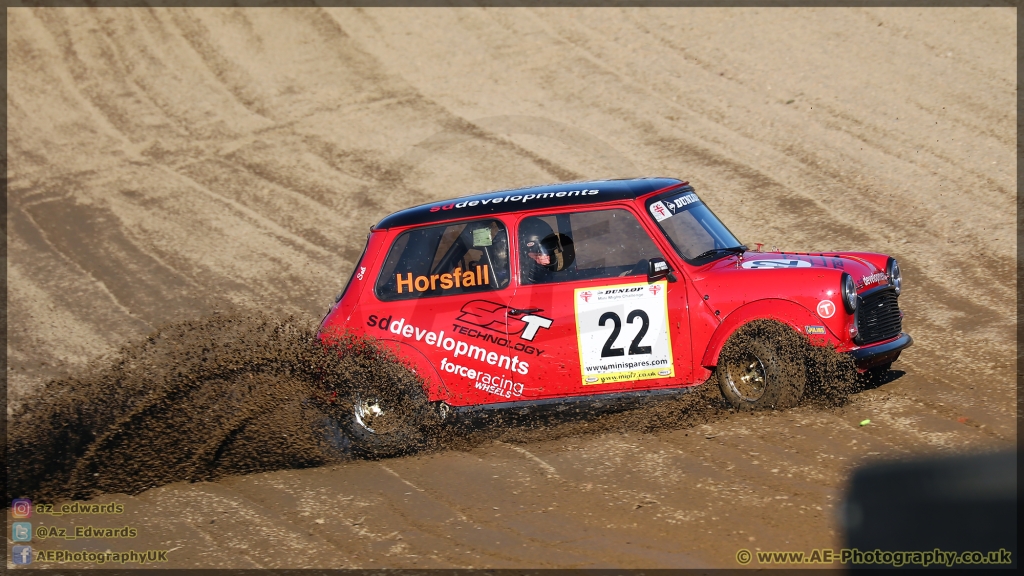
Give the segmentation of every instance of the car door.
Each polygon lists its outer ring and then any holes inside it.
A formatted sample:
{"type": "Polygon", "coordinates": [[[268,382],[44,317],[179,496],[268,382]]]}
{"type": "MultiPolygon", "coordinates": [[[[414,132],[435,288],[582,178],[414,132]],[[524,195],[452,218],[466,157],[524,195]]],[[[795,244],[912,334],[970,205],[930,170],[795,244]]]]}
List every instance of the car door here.
{"type": "Polygon", "coordinates": [[[482,317],[492,305],[494,314],[512,298],[507,226],[500,219],[489,218],[415,228],[393,235],[388,253],[374,284],[374,294],[379,306],[361,308],[362,319],[369,328],[367,332],[398,349],[399,353],[419,353],[434,367],[445,386],[448,403],[455,405],[489,403],[513,397],[513,382],[507,377],[514,364],[509,354],[505,328],[482,317]]]}
{"type": "Polygon", "coordinates": [[[515,291],[511,299],[509,316],[523,321],[522,331],[509,339],[529,360],[521,381],[529,395],[536,398],[588,395],[677,386],[692,380],[692,369],[685,292],[681,283],[666,280],[647,282],[648,261],[663,256],[631,210],[624,207],[574,212],[550,213],[525,216],[516,223],[512,268],[517,271],[515,291]]]}

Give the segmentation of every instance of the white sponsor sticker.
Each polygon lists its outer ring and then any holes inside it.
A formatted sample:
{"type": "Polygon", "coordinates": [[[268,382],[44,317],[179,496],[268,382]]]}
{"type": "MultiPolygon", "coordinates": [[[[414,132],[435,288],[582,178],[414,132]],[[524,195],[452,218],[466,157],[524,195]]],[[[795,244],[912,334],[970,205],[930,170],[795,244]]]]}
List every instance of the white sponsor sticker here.
{"type": "Polygon", "coordinates": [[[574,289],[576,323],[583,384],[601,384],[662,378],[674,376],[674,366],[668,322],[667,294],[667,281],[651,284],[641,283],[574,289]]]}
{"type": "Polygon", "coordinates": [[[673,215],[663,202],[660,201],[650,204],[650,210],[655,219],[660,222],[672,216],[673,215]]]}
{"type": "Polygon", "coordinates": [[[755,260],[745,261],[741,266],[746,269],[769,269],[792,268],[797,268],[812,267],[808,261],[793,259],[777,259],[763,260],[755,260]]]}
{"type": "Polygon", "coordinates": [[[832,301],[828,300],[823,300],[818,303],[817,308],[817,312],[819,316],[826,319],[831,317],[835,314],[836,310],[836,306],[832,301]]]}
{"type": "Polygon", "coordinates": [[[888,276],[884,273],[880,272],[875,274],[867,276],[862,277],[862,281],[863,285],[867,285],[875,283],[880,283],[888,280],[888,276]]]}
{"type": "Polygon", "coordinates": [[[684,196],[675,199],[672,202],[676,208],[682,208],[682,207],[700,201],[696,194],[691,193],[684,196]]]}

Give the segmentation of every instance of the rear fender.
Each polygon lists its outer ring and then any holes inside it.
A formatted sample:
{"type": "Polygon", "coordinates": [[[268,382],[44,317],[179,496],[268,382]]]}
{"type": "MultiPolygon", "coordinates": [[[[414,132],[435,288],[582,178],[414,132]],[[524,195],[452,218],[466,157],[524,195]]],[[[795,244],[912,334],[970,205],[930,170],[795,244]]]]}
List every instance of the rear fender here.
{"type": "Polygon", "coordinates": [[[431,364],[426,356],[411,345],[393,340],[379,340],[380,344],[393,351],[402,363],[424,381],[424,390],[429,401],[443,401],[451,398],[448,390],[435,367],[431,364]]]}
{"type": "Polygon", "coordinates": [[[347,325],[362,296],[364,289],[371,289],[373,283],[372,274],[377,268],[376,260],[385,244],[387,230],[375,230],[370,233],[362,255],[356,264],[342,292],[337,295],[327,314],[321,322],[321,330],[333,326],[343,326],[347,325]]]}
{"type": "MultiPolygon", "coordinates": [[[[717,364],[720,351],[728,339],[735,331],[748,322],[759,319],[776,320],[791,327],[798,333],[804,335],[806,326],[822,325],[821,319],[808,309],[791,301],[779,299],[763,299],[743,305],[730,313],[713,333],[700,364],[712,370],[717,364]]],[[[812,343],[823,346],[830,342],[837,347],[840,343],[830,329],[826,327],[826,335],[813,337],[812,343]]]]}

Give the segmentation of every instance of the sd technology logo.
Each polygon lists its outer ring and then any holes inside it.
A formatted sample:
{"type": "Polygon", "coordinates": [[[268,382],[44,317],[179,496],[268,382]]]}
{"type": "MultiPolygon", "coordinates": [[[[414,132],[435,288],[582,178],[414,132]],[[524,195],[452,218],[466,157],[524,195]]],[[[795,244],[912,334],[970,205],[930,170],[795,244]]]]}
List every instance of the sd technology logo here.
{"type": "MultiPolygon", "coordinates": [[[[540,329],[549,329],[553,323],[552,319],[523,311],[516,310],[502,304],[483,300],[473,300],[463,305],[460,316],[455,321],[473,325],[502,334],[517,335],[524,340],[533,341],[540,329]],[[513,317],[519,314],[526,314],[519,318],[513,317]]],[[[541,312],[541,309],[533,309],[529,312],[541,312]]]]}

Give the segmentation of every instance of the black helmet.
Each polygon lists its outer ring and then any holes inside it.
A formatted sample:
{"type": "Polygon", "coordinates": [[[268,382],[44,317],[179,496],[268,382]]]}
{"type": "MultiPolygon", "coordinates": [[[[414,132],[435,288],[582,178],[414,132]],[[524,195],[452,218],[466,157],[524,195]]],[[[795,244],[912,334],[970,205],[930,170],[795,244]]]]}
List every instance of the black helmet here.
{"type": "MultiPolygon", "coordinates": [[[[524,256],[530,254],[537,254],[554,258],[554,252],[557,247],[557,240],[550,226],[540,218],[531,217],[524,220],[519,227],[520,235],[520,246],[524,256]]],[[[551,270],[555,270],[554,261],[551,265],[545,266],[551,270]]]]}
{"type": "Polygon", "coordinates": [[[572,239],[563,234],[556,234],[549,225],[538,217],[531,217],[522,221],[519,227],[520,249],[524,270],[546,270],[550,272],[557,272],[567,269],[574,260],[574,251],[572,239]],[[547,256],[547,264],[542,264],[537,260],[542,260],[547,256]]]}

